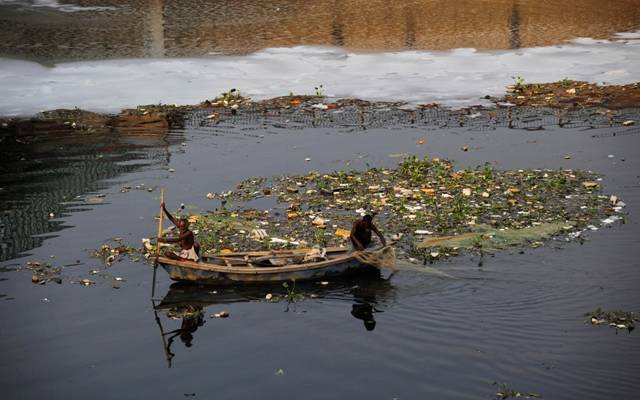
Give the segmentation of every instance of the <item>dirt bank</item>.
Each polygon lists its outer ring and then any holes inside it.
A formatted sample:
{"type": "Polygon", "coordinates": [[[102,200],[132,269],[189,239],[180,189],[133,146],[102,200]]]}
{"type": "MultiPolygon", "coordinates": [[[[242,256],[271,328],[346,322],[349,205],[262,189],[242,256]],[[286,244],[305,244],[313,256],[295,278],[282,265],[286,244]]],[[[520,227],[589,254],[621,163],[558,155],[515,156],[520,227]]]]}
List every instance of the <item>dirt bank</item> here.
{"type": "Polygon", "coordinates": [[[544,117],[546,113],[557,116],[555,123],[561,126],[571,120],[598,115],[600,125],[612,126],[636,123],[640,101],[640,83],[624,85],[600,85],[584,82],[565,80],[553,83],[527,84],[516,80],[516,84],[508,86],[504,97],[496,98],[485,97],[495,104],[495,108],[477,106],[456,110],[442,107],[435,103],[409,107],[403,102],[373,102],[357,99],[332,99],[324,96],[292,95],[257,101],[241,96],[235,88],[211,100],[207,100],[195,105],[143,105],[133,109],[126,109],[117,114],[101,114],[79,109],[60,109],[42,112],[30,118],[0,118],[0,133],[13,133],[23,136],[45,133],[60,133],[76,131],[93,132],[150,133],[163,133],[172,128],[184,128],[187,114],[199,110],[206,113],[203,118],[207,124],[215,124],[243,115],[270,117],[288,115],[305,121],[311,126],[317,126],[317,122],[354,125],[365,127],[372,121],[364,115],[376,114],[376,123],[422,123],[421,118],[427,110],[434,117],[432,122],[440,126],[488,125],[531,128],[537,129],[542,127],[518,123],[533,116],[544,117]],[[499,110],[510,109],[506,113],[499,110]]]}
{"type": "Polygon", "coordinates": [[[548,107],[562,109],[591,108],[601,108],[611,110],[636,107],[640,106],[640,82],[626,85],[601,85],[580,81],[574,81],[566,79],[557,82],[525,84],[517,77],[516,83],[507,87],[508,92],[503,98],[498,99],[497,103],[508,102],[517,106],[548,107]]]}

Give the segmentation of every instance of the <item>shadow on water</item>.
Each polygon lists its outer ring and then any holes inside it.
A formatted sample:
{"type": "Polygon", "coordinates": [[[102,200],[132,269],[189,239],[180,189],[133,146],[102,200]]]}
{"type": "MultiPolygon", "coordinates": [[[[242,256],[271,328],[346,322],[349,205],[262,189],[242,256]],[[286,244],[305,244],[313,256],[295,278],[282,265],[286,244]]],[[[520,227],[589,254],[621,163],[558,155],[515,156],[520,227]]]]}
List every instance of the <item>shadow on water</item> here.
{"type": "Polygon", "coordinates": [[[296,282],[295,293],[287,292],[282,284],[231,286],[221,287],[180,282],[172,284],[163,298],[159,300],[152,300],[154,316],[159,328],[168,367],[172,366],[173,359],[176,355],[175,343],[177,339],[188,349],[194,345],[195,332],[206,325],[207,309],[214,306],[238,303],[261,303],[265,306],[280,306],[285,313],[295,308],[296,304],[308,301],[334,300],[351,304],[350,313],[353,317],[363,322],[364,328],[368,331],[374,330],[376,326],[375,314],[388,309],[394,298],[396,289],[389,278],[383,278],[379,271],[371,273],[355,275],[332,281],[330,285],[312,281],[296,282]],[[180,320],[180,327],[165,329],[167,320],[180,320]],[[266,294],[271,294],[272,298],[266,299],[266,294]],[[165,318],[163,323],[162,313],[165,318]]]}

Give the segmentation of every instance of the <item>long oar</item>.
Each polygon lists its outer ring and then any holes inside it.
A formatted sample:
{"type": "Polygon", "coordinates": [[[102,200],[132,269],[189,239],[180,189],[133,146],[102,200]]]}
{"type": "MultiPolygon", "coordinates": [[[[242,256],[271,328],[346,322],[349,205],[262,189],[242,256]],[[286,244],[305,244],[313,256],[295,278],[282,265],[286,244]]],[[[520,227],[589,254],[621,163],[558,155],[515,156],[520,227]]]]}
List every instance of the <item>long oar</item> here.
{"type": "Polygon", "coordinates": [[[160,203],[159,220],[157,233],[156,248],[156,254],[154,264],[153,274],[152,291],[152,299],[155,294],[155,289],[156,275],[158,264],[158,258],[160,254],[160,239],[162,235],[163,227],[163,218],[164,214],[162,205],[164,202],[164,188],[162,188],[160,194],[160,203]]]}

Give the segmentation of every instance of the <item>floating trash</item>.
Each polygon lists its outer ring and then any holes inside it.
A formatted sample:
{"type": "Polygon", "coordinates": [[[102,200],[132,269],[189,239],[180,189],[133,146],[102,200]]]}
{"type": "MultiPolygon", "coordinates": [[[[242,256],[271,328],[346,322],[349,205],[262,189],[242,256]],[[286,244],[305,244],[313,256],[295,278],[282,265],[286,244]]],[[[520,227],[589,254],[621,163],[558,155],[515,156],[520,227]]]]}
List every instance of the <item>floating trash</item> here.
{"type": "Polygon", "coordinates": [[[635,328],[635,322],[640,321],[640,313],[630,312],[620,310],[606,311],[599,308],[595,310],[585,314],[592,325],[605,325],[619,329],[624,329],[630,332],[635,328]]]}
{"type": "Polygon", "coordinates": [[[223,311],[216,313],[211,316],[211,318],[225,318],[229,317],[230,314],[226,311],[223,311]]]}
{"type": "Polygon", "coordinates": [[[396,168],[372,168],[362,171],[311,172],[307,174],[249,178],[240,182],[231,190],[211,194],[206,197],[228,200],[232,206],[198,215],[191,229],[199,231],[198,238],[204,251],[284,249],[299,246],[348,246],[351,225],[360,214],[376,213],[375,224],[388,237],[395,231],[396,247],[402,249],[402,257],[412,257],[422,260],[432,257],[430,253],[438,252],[438,259],[459,254],[459,250],[488,251],[515,246],[540,247],[544,241],[559,235],[568,240],[583,240],[584,231],[588,226],[607,225],[622,219],[623,204],[617,197],[602,194],[602,179],[592,172],[572,169],[541,169],[495,170],[489,162],[479,167],[456,170],[449,160],[411,157],[406,157],[396,168]],[[247,202],[268,196],[276,203],[270,209],[245,209],[247,202]],[[432,235],[441,242],[423,243],[424,235],[432,235]]]}

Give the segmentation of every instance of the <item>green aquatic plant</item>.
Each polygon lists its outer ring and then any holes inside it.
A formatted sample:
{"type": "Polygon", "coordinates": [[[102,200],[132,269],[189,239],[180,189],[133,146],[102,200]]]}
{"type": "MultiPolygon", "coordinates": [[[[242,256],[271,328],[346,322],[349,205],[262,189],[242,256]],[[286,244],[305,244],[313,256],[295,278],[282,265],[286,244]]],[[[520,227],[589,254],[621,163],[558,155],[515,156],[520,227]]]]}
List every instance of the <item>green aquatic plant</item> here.
{"type": "Polygon", "coordinates": [[[489,162],[485,162],[482,169],[483,173],[483,177],[485,181],[489,182],[493,182],[495,178],[494,174],[494,170],[492,164],[489,162]]]}
{"type": "Polygon", "coordinates": [[[282,285],[285,289],[287,293],[284,296],[284,298],[287,302],[287,307],[285,311],[289,311],[289,306],[294,305],[298,302],[304,300],[304,294],[296,293],[295,289],[296,285],[296,281],[291,279],[291,285],[287,282],[283,282],[282,285]]]}
{"type": "Polygon", "coordinates": [[[542,395],[534,392],[519,392],[515,390],[505,383],[500,383],[496,395],[498,399],[522,398],[526,399],[537,398],[542,398],[542,395]]]}
{"type": "Polygon", "coordinates": [[[512,76],[516,89],[521,89],[525,84],[525,79],[520,76],[512,76]]]}
{"type": "Polygon", "coordinates": [[[325,234],[325,230],[326,229],[319,227],[315,229],[314,236],[314,240],[315,244],[321,247],[326,247],[327,244],[325,234]]]}
{"type": "Polygon", "coordinates": [[[223,101],[229,103],[241,100],[242,98],[240,90],[233,88],[225,92],[221,93],[217,100],[223,101]]]}
{"type": "Polygon", "coordinates": [[[576,82],[567,78],[569,77],[566,77],[559,81],[558,80],[558,84],[563,87],[569,87],[573,85],[576,82]]]}

